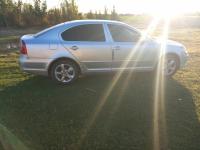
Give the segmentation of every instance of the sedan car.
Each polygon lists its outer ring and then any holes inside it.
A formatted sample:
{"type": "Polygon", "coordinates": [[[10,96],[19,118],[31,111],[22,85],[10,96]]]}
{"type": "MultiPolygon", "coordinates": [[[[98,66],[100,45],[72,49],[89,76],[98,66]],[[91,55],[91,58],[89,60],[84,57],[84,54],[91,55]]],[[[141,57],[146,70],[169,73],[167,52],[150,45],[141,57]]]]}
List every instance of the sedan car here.
{"type": "Polygon", "coordinates": [[[20,59],[19,60],[21,68],[23,71],[36,74],[50,76],[51,78],[59,83],[68,84],[75,80],[82,74],[98,72],[109,72],[130,70],[133,71],[151,71],[156,69],[162,61],[164,64],[161,70],[166,77],[172,76],[177,70],[185,65],[188,55],[184,46],[177,42],[169,40],[165,42],[165,46],[163,47],[162,41],[144,35],[138,30],[133,27],[121,22],[105,20],[79,20],[62,23],[44,30],[34,35],[25,35],[21,37],[20,59]]]}

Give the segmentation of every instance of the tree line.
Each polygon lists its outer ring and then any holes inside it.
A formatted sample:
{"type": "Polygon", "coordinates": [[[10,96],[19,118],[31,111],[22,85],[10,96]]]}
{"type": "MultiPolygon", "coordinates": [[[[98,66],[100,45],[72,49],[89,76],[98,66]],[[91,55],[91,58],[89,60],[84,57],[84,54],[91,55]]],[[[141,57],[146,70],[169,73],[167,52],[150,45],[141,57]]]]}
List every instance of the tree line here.
{"type": "Polygon", "coordinates": [[[116,11],[114,5],[109,14],[109,10],[105,7],[103,12],[99,11],[95,11],[95,12],[90,11],[87,13],[83,13],[79,12],[78,7],[78,6],[75,1],[76,0],[62,0],[59,5],[59,7],[58,7],[47,9],[47,5],[46,0],[33,0],[33,3],[30,3],[22,2],[22,0],[0,0],[0,27],[19,27],[40,26],[46,26],[53,25],[58,23],[72,20],[83,19],[106,19],[119,20],[119,16],[116,11]]]}

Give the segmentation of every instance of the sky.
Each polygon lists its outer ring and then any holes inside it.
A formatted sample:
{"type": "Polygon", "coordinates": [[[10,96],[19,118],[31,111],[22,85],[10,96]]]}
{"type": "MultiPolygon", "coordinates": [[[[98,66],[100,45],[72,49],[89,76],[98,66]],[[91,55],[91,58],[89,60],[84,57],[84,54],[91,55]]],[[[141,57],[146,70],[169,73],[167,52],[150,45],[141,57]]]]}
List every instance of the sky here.
{"type": "MultiPolygon", "coordinates": [[[[87,12],[91,10],[93,11],[98,10],[103,11],[105,6],[109,9],[111,10],[113,6],[114,4],[118,13],[159,13],[165,11],[166,14],[166,12],[173,13],[180,13],[195,12],[199,11],[200,13],[200,0],[76,0],[77,5],[78,3],[79,11],[82,12],[87,12]]],[[[58,7],[60,3],[61,0],[46,0],[48,8],[58,7]]],[[[33,0],[22,0],[25,2],[30,2],[33,0]]]]}

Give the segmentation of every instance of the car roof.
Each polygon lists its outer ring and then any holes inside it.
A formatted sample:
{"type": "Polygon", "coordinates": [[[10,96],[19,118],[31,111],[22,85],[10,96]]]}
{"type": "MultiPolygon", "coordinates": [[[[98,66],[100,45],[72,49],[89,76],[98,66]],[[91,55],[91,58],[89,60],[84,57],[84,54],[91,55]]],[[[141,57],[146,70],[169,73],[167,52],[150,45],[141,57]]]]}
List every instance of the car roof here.
{"type": "Polygon", "coordinates": [[[106,23],[115,24],[128,26],[134,29],[139,32],[137,29],[125,23],[119,21],[109,20],[92,19],[86,19],[84,20],[77,20],[69,21],[62,23],[56,25],[46,29],[35,34],[34,37],[38,37],[48,32],[57,28],[57,29],[60,28],[61,28],[66,25],[69,26],[67,25],[71,26],[72,24],[72,26],[76,25],[74,26],[84,24],[90,23],[88,24],[96,23],[94,24],[99,23],[106,23]]]}
{"type": "Polygon", "coordinates": [[[67,24],[72,24],[70,23],[74,24],[79,23],[77,24],[86,23],[111,23],[118,24],[122,24],[127,25],[125,23],[118,21],[111,20],[107,20],[93,19],[87,19],[83,20],[78,20],[68,21],[64,23],[67,24]]]}
{"type": "Polygon", "coordinates": [[[96,23],[94,24],[101,23],[106,23],[110,24],[123,25],[131,28],[139,32],[140,32],[140,31],[132,26],[129,25],[123,22],[112,20],[108,20],[94,19],[87,19],[83,20],[76,20],[64,22],[63,25],[78,25],[90,23],[88,24],[96,23]]]}

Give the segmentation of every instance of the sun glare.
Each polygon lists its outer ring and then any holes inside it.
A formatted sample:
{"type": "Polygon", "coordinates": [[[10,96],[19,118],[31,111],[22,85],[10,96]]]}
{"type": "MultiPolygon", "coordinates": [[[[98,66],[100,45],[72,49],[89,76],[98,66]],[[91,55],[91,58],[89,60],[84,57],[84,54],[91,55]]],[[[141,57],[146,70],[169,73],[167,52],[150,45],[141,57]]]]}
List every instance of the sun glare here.
{"type": "Polygon", "coordinates": [[[152,8],[151,13],[153,16],[160,17],[174,17],[182,14],[186,11],[184,6],[181,5],[178,1],[168,0],[159,0],[159,2],[155,4],[152,8]]]}
{"type": "MultiPolygon", "coordinates": [[[[160,140],[161,132],[166,136],[166,128],[165,105],[165,100],[164,96],[165,90],[165,82],[164,75],[161,71],[164,65],[165,51],[166,47],[166,43],[168,39],[169,27],[171,18],[179,15],[185,12],[185,5],[180,5],[180,0],[154,0],[157,2],[150,5],[148,10],[148,14],[152,14],[154,16],[152,20],[146,29],[144,33],[133,49],[127,57],[126,60],[130,60],[135,54],[136,50],[140,48],[144,40],[155,31],[160,20],[164,19],[164,27],[162,33],[160,52],[161,58],[164,58],[158,63],[158,67],[155,78],[154,96],[153,107],[153,116],[152,121],[153,129],[152,127],[153,132],[153,136],[152,140],[153,144],[153,149],[160,150],[162,144],[167,142],[167,137],[164,137],[164,139],[160,140]]],[[[94,111],[88,119],[87,123],[81,131],[81,135],[77,143],[77,148],[81,146],[88,133],[92,127],[96,120],[99,114],[102,110],[104,106],[107,101],[123,75],[124,70],[119,70],[115,75],[108,86],[107,89],[99,102],[94,109],[94,111]]],[[[116,100],[115,106],[110,111],[114,114],[123,99],[123,95],[131,79],[131,71],[127,77],[125,81],[121,86],[122,88],[119,94],[119,96],[116,100]]],[[[128,65],[128,61],[126,61],[122,64],[121,68],[126,68],[128,65]]],[[[140,53],[135,61],[140,59],[141,55],[140,53]]],[[[134,67],[138,64],[134,64],[136,65],[132,67],[134,67]]]]}

